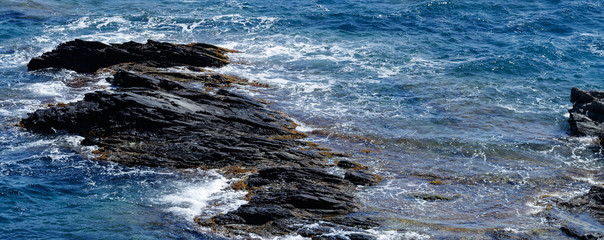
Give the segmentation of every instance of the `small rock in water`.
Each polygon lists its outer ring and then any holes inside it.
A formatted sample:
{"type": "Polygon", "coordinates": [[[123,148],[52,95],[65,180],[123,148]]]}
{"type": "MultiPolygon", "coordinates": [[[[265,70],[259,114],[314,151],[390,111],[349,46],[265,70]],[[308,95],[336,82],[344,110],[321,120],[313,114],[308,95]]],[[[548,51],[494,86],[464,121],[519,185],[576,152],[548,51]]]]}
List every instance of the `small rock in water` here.
{"type": "Polygon", "coordinates": [[[362,168],[362,165],[359,164],[351,161],[346,160],[342,160],[337,163],[337,165],[338,167],[346,169],[351,169],[358,168],[358,169],[362,168]]]}
{"type": "Polygon", "coordinates": [[[374,185],[378,184],[381,180],[381,178],[375,174],[368,172],[364,170],[357,170],[359,171],[355,171],[347,172],[345,174],[345,179],[357,185],[374,185]]]}

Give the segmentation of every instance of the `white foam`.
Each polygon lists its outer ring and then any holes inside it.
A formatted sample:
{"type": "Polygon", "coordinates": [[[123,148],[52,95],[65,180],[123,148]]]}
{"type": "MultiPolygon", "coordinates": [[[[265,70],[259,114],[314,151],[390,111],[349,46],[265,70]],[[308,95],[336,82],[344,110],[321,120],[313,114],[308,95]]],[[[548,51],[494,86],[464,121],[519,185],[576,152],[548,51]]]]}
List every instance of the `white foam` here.
{"type": "Polygon", "coordinates": [[[9,151],[16,151],[14,152],[26,150],[30,148],[34,148],[39,147],[52,145],[51,144],[56,141],[54,140],[43,139],[39,140],[31,142],[27,142],[23,144],[19,145],[14,145],[9,147],[9,151]]]}
{"type": "Polygon", "coordinates": [[[200,21],[193,23],[189,25],[190,24],[175,24],[178,26],[182,27],[182,32],[189,32],[189,33],[193,31],[194,29],[198,27],[202,24],[206,22],[207,21],[203,20],[201,21],[200,21]]]}
{"type": "Polygon", "coordinates": [[[83,17],[65,26],[67,29],[72,30],[76,30],[86,28],[90,26],[91,25],[89,17],[83,17]]]}
{"type": "Polygon", "coordinates": [[[0,116],[6,116],[4,117],[12,116],[13,114],[13,113],[5,109],[1,108],[0,109],[0,116]]]}
{"type": "Polygon", "coordinates": [[[590,44],[589,47],[590,51],[595,54],[597,54],[603,56],[604,56],[604,46],[603,46],[599,44],[590,44]]]}
{"type": "Polygon", "coordinates": [[[166,204],[170,206],[165,210],[182,217],[192,222],[195,217],[204,214],[204,216],[215,215],[221,213],[225,213],[236,209],[247,202],[242,197],[247,193],[244,191],[234,191],[229,189],[229,181],[225,178],[214,172],[209,172],[212,176],[204,181],[196,183],[178,183],[176,184],[179,189],[177,192],[168,194],[160,198],[159,202],[166,204]],[[208,203],[213,202],[213,204],[208,203]]]}
{"type": "Polygon", "coordinates": [[[137,33],[127,32],[121,32],[119,31],[117,32],[96,33],[87,35],[80,35],[78,38],[80,39],[94,41],[99,41],[105,43],[119,43],[131,41],[144,42],[148,39],[162,39],[166,37],[166,34],[152,31],[141,31],[137,33]]]}
{"type": "Polygon", "coordinates": [[[299,235],[293,235],[289,236],[278,237],[272,238],[275,240],[302,240],[311,239],[309,238],[303,237],[299,235]]]}
{"type": "Polygon", "coordinates": [[[382,231],[377,233],[377,239],[380,240],[418,240],[429,239],[432,238],[428,235],[415,232],[408,231],[408,232],[401,233],[394,231],[382,231]]]}
{"type": "Polygon", "coordinates": [[[63,83],[59,81],[52,81],[54,82],[35,83],[28,86],[27,88],[29,91],[37,96],[62,96],[68,87],[63,83]]]}
{"type": "Polygon", "coordinates": [[[296,128],[297,131],[304,132],[313,132],[311,131],[316,130],[316,128],[314,128],[310,126],[309,126],[297,121],[295,121],[298,126],[296,128]]]}
{"type": "Polygon", "coordinates": [[[592,185],[595,185],[604,186],[604,181],[602,180],[597,180],[592,177],[574,177],[574,176],[570,178],[572,178],[576,180],[588,183],[592,185]]]}
{"type": "Polygon", "coordinates": [[[127,24],[130,22],[120,16],[115,16],[113,17],[107,17],[101,18],[96,21],[96,23],[100,23],[96,25],[97,30],[98,29],[100,29],[109,25],[112,23],[118,23],[127,24]]]}
{"type": "Polygon", "coordinates": [[[378,72],[378,77],[381,78],[388,78],[393,77],[397,75],[401,72],[401,68],[398,66],[394,66],[396,67],[381,67],[377,68],[378,72]]]}
{"type": "Polygon", "coordinates": [[[528,208],[528,210],[526,213],[530,215],[535,215],[541,212],[547,208],[545,206],[537,205],[537,203],[535,202],[528,202],[525,204],[528,208]]]}
{"type": "Polygon", "coordinates": [[[34,54],[33,53],[34,50],[30,47],[14,47],[18,49],[16,49],[12,52],[8,53],[0,53],[0,68],[21,66],[27,64],[31,58],[34,54]]]}
{"type": "MultiPolygon", "coordinates": [[[[339,230],[324,235],[327,236],[334,236],[350,234],[358,233],[367,234],[376,237],[377,240],[413,240],[430,239],[430,236],[422,234],[415,232],[408,231],[404,232],[400,232],[392,230],[387,231],[381,230],[369,229],[369,230],[358,232],[339,230]]],[[[300,239],[298,238],[290,238],[293,239],[300,239]]]]}
{"type": "Polygon", "coordinates": [[[591,37],[598,37],[601,35],[597,33],[581,33],[578,35],[582,36],[591,37]]]}

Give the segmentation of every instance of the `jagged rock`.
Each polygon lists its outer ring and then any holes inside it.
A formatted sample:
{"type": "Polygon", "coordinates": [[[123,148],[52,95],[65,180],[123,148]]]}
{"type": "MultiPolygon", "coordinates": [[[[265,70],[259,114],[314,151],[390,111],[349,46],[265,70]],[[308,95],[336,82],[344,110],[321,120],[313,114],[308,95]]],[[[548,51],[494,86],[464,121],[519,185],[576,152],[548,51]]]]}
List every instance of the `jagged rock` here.
{"type": "Polygon", "coordinates": [[[342,160],[337,163],[337,165],[338,167],[346,169],[362,168],[363,167],[359,164],[351,161],[346,160],[342,160]]]}
{"type": "Polygon", "coordinates": [[[302,228],[297,231],[298,234],[303,237],[313,237],[322,235],[330,232],[331,230],[329,227],[319,226],[312,228],[302,228]]]}
{"type": "Polygon", "coordinates": [[[317,184],[333,187],[349,187],[348,182],[344,181],[341,177],[328,173],[323,170],[308,168],[275,167],[273,168],[267,168],[260,171],[255,175],[248,179],[248,185],[255,187],[260,187],[272,183],[287,183],[307,185],[307,183],[319,183],[317,184]]]}
{"type": "Polygon", "coordinates": [[[231,224],[236,223],[241,223],[239,219],[243,220],[243,223],[254,225],[261,225],[266,223],[270,221],[274,221],[279,219],[290,218],[294,217],[290,210],[284,208],[273,204],[262,205],[262,206],[250,204],[247,204],[240,207],[233,212],[222,215],[217,218],[218,222],[231,224]],[[235,222],[231,222],[234,218],[235,222]]]}
{"type": "Polygon", "coordinates": [[[226,65],[228,62],[223,54],[229,52],[230,50],[207,44],[198,43],[185,45],[183,44],[174,44],[149,40],[146,44],[142,44],[134,42],[128,42],[121,44],[114,44],[108,45],[103,43],[76,39],[76,40],[64,43],[60,45],[55,49],[31,60],[28,64],[28,70],[36,70],[46,68],[63,68],[86,73],[92,73],[99,69],[122,63],[131,62],[154,61],[156,66],[167,67],[183,65],[187,65],[203,67],[218,67],[226,65]]]}
{"type": "MultiPolygon", "coordinates": [[[[161,68],[183,65],[188,69],[203,71],[195,67],[220,66],[229,63],[223,54],[231,51],[207,44],[174,44],[149,41],[145,44],[131,42],[109,45],[97,42],[77,40],[62,44],[54,50],[32,60],[27,67],[32,70],[50,67],[71,69],[80,72],[94,72],[101,68],[114,75],[106,80],[114,87],[110,90],[87,93],[82,101],[38,110],[21,121],[22,126],[34,132],[50,134],[63,131],[84,136],[82,144],[99,146],[98,159],[114,161],[122,164],[182,168],[204,167],[209,168],[221,168],[228,167],[254,169],[257,173],[238,183],[238,189],[249,189],[249,202],[234,211],[207,219],[196,218],[195,221],[204,226],[229,230],[236,234],[243,232],[263,234],[285,234],[297,232],[305,225],[319,222],[348,231],[379,225],[374,221],[357,220],[346,215],[359,208],[352,194],[356,184],[374,184],[378,178],[367,171],[352,172],[345,178],[325,172],[326,164],[319,160],[330,155],[312,150],[312,144],[299,140],[307,135],[295,131],[296,124],[281,113],[267,108],[265,103],[224,89],[228,85],[246,82],[237,78],[213,74],[208,75],[167,71],[161,68]],[[184,82],[193,81],[204,83],[204,89],[192,87],[184,82]],[[207,86],[214,88],[206,91],[207,86]]],[[[362,236],[350,235],[349,239],[367,239],[362,236]]]]}
{"type": "Polygon", "coordinates": [[[558,205],[571,210],[576,211],[585,211],[590,212],[591,216],[596,220],[602,224],[604,224],[604,187],[600,186],[592,185],[588,193],[582,196],[576,197],[566,202],[557,203],[558,205]]]}
{"type": "Polygon", "coordinates": [[[364,170],[359,170],[357,171],[350,171],[345,173],[345,179],[357,185],[374,185],[378,184],[381,180],[376,174],[371,173],[364,170]]]}
{"type": "Polygon", "coordinates": [[[346,235],[350,240],[376,240],[377,238],[377,237],[365,234],[359,233],[351,233],[346,235]]]}
{"type": "Polygon", "coordinates": [[[575,228],[573,228],[568,226],[564,226],[560,228],[562,232],[563,232],[567,235],[575,238],[579,240],[600,240],[604,239],[604,235],[603,233],[589,232],[583,232],[575,228]]]}
{"type": "Polygon", "coordinates": [[[514,229],[507,229],[503,228],[505,229],[493,229],[489,231],[488,231],[490,236],[491,234],[492,239],[501,240],[523,240],[538,239],[538,235],[533,235],[534,233],[529,232],[529,233],[521,231],[517,231],[514,229]]]}
{"type": "Polygon", "coordinates": [[[573,108],[569,110],[570,116],[568,121],[570,125],[571,133],[575,135],[586,136],[584,135],[597,136],[600,138],[602,146],[604,146],[604,127],[604,92],[596,91],[586,91],[575,88],[571,88],[571,101],[573,104],[573,108]]]}
{"type": "Polygon", "coordinates": [[[330,222],[332,222],[338,225],[345,226],[360,228],[367,229],[379,226],[380,225],[380,221],[376,219],[364,217],[343,216],[341,217],[336,217],[330,218],[330,222]]]}
{"type": "Polygon", "coordinates": [[[102,91],[86,94],[84,100],[62,107],[55,107],[36,111],[21,121],[25,128],[39,132],[52,133],[59,129],[86,137],[86,143],[100,145],[105,156],[110,160],[129,165],[185,167],[205,166],[210,167],[222,167],[230,165],[256,166],[262,164],[278,164],[304,166],[317,165],[310,163],[316,159],[317,153],[293,149],[301,144],[294,139],[284,139],[292,134],[292,123],[278,112],[266,109],[263,103],[221,89],[212,94],[189,88],[178,83],[156,77],[127,72],[117,72],[111,82],[119,88],[113,93],[102,91]]]}
{"type": "MultiPolygon", "coordinates": [[[[349,182],[338,176],[330,174],[321,169],[292,167],[273,167],[260,170],[257,174],[250,176],[246,182],[249,187],[255,189],[248,204],[244,206],[245,211],[237,210],[226,214],[228,218],[237,219],[227,215],[235,215],[245,219],[247,223],[254,220],[254,224],[264,224],[269,221],[296,216],[300,218],[315,219],[340,214],[350,213],[359,206],[354,202],[354,198],[349,192],[355,187],[349,182]],[[278,205],[280,209],[273,209],[274,205],[278,205]],[[276,213],[271,215],[264,212],[270,212],[276,213]]],[[[218,216],[222,222],[223,216],[218,216]]]]}

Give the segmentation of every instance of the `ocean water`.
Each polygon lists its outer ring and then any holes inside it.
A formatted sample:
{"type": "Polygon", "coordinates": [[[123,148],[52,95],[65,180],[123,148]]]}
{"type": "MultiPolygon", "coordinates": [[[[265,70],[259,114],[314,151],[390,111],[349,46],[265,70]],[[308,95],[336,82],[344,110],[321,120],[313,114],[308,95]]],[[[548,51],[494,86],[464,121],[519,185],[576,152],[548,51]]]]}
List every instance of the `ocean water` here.
{"type": "Polygon", "coordinates": [[[127,0],[0,0],[0,210],[0,239],[74,238],[83,239],[223,239],[218,235],[199,229],[193,223],[194,215],[210,216],[231,210],[244,203],[241,192],[227,190],[228,181],[214,171],[129,167],[91,159],[93,148],[79,145],[80,137],[68,135],[51,136],[28,133],[15,124],[28,113],[53,103],[78,101],[87,92],[109,87],[101,76],[96,83],[73,84],[80,74],[68,71],[26,72],[29,59],[75,38],[113,43],[153,40],[183,43],[204,42],[242,51],[229,56],[237,63],[216,70],[272,85],[267,89],[240,88],[236,90],[271,102],[271,108],[283,111],[302,124],[301,131],[316,131],[310,139],[338,151],[350,153],[353,160],[374,168],[385,180],[377,186],[358,189],[357,198],[364,204],[363,213],[384,220],[384,226],[370,231],[381,239],[463,238],[486,239],[524,236],[535,239],[568,239],[559,229],[561,221],[577,224],[587,230],[604,232],[604,227],[585,214],[569,213],[552,206],[552,199],[567,199],[586,193],[591,184],[604,184],[604,156],[590,137],[569,137],[568,116],[570,87],[604,90],[604,3],[598,0],[541,0],[519,1],[489,0],[369,0],[249,1],[187,0],[127,0]],[[438,196],[445,200],[428,201],[420,196],[438,196]]]}

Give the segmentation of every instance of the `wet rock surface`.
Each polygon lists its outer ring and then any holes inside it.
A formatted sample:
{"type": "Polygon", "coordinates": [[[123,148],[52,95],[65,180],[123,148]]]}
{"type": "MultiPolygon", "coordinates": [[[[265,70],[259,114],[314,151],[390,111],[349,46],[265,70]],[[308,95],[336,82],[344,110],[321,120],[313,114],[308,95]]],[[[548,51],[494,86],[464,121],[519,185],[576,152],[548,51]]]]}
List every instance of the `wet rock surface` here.
{"type": "MultiPolygon", "coordinates": [[[[604,186],[593,185],[587,194],[574,198],[568,201],[559,202],[557,205],[572,212],[579,213],[589,213],[589,215],[599,223],[604,225],[604,186]]],[[[585,229],[585,226],[579,226],[576,224],[564,224],[561,228],[562,231],[569,236],[579,239],[604,239],[604,234],[599,230],[585,229]]]]}
{"type": "Polygon", "coordinates": [[[355,184],[360,185],[374,185],[378,184],[381,180],[381,178],[375,174],[372,173],[364,170],[359,170],[357,171],[350,171],[345,173],[345,179],[355,184]]]}
{"type": "Polygon", "coordinates": [[[604,140],[604,92],[600,91],[586,91],[576,88],[571,88],[571,98],[570,100],[573,104],[573,108],[569,110],[570,116],[568,121],[570,125],[571,134],[582,136],[598,136],[600,140],[600,144],[604,146],[603,138],[604,140]]]}
{"type": "MultiPolygon", "coordinates": [[[[250,191],[247,195],[248,203],[231,212],[208,219],[197,218],[195,222],[230,236],[250,232],[263,235],[299,233],[321,238],[326,232],[304,229],[305,225],[321,222],[324,226],[351,231],[379,226],[378,220],[350,216],[360,208],[352,193],[357,185],[375,185],[380,178],[366,170],[349,170],[344,178],[326,172],[327,163],[323,160],[331,154],[317,150],[316,145],[302,140],[306,135],[295,130],[296,124],[282,113],[268,109],[266,103],[226,90],[234,84],[247,84],[244,79],[207,72],[199,67],[215,67],[227,64],[228,60],[224,53],[232,51],[207,44],[174,44],[151,41],[141,44],[132,42],[108,45],[103,43],[74,40],[60,45],[54,50],[31,60],[27,67],[31,70],[46,68],[64,68],[86,73],[103,71],[112,75],[106,80],[113,85],[111,90],[88,93],[82,101],[35,111],[20,122],[23,127],[34,132],[49,134],[66,132],[83,136],[82,144],[99,146],[98,159],[112,161],[131,166],[137,165],[180,168],[233,168],[231,176],[246,177],[234,189],[250,191]],[[183,65],[188,71],[173,72],[164,68],[183,65]],[[187,81],[199,82],[204,87],[192,87],[187,81]]],[[[349,233],[346,239],[374,239],[363,233],[349,233]]],[[[360,167],[358,163],[342,165],[360,167]]]]}
{"type": "Polygon", "coordinates": [[[580,240],[599,240],[604,239],[604,235],[603,233],[593,232],[584,232],[568,226],[564,226],[560,228],[562,232],[571,237],[573,237],[580,240]]]}
{"type": "Polygon", "coordinates": [[[574,198],[567,202],[560,203],[559,205],[571,210],[589,212],[595,220],[603,224],[604,224],[604,186],[596,186],[592,186],[587,194],[574,198]]]}

